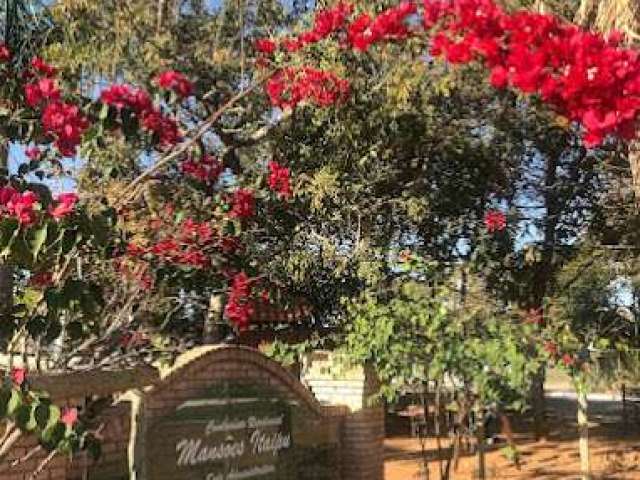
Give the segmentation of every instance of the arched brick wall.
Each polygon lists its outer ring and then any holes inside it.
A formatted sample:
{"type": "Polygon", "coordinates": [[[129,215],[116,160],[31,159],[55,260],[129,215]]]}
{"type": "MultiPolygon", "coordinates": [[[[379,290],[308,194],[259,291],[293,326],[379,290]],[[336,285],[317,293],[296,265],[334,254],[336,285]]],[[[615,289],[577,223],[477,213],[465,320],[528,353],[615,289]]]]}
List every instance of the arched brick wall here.
{"type": "Polygon", "coordinates": [[[187,399],[191,398],[216,381],[235,380],[244,380],[268,386],[277,390],[285,397],[303,402],[306,408],[320,417],[326,414],[326,410],[308,389],[303,386],[294,376],[280,365],[252,348],[240,346],[226,346],[222,345],[197,347],[182,355],[171,369],[163,374],[160,381],[145,395],[145,407],[154,416],[170,410],[187,399]]]}
{"type": "MultiPolygon", "coordinates": [[[[143,394],[141,408],[135,415],[135,457],[133,477],[137,480],[154,480],[164,474],[157,472],[172,469],[167,475],[174,476],[185,469],[176,465],[176,439],[160,435],[160,431],[175,432],[174,423],[168,431],[165,423],[174,420],[185,403],[206,397],[207,393],[228,383],[264,388],[295,408],[291,423],[293,442],[291,450],[287,449],[285,457],[291,459],[296,466],[290,469],[278,470],[278,480],[298,480],[295,469],[304,468],[309,474],[303,478],[341,479],[339,442],[343,417],[337,414],[335,408],[322,406],[310,391],[282,366],[253,349],[237,346],[203,346],[188,352],[179,359],[171,370],[162,375],[160,381],[143,394]],[[155,463],[158,456],[162,456],[167,463],[166,469],[155,463]],[[303,462],[301,455],[308,457],[310,451],[314,460],[303,462]]],[[[208,437],[200,436],[203,442],[208,441],[208,437]]],[[[182,428],[182,419],[176,428],[182,428]]]]}

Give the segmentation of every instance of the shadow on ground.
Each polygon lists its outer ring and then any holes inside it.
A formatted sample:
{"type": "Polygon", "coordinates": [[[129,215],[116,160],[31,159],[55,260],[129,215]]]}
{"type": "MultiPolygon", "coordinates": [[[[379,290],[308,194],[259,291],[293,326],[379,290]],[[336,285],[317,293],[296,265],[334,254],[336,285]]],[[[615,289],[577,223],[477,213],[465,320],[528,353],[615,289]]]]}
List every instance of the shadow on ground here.
{"type": "MultiPolygon", "coordinates": [[[[568,398],[553,398],[547,400],[549,435],[545,441],[535,441],[531,422],[525,414],[512,419],[521,462],[519,469],[506,459],[500,450],[505,444],[489,447],[487,453],[487,478],[494,480],[568,480],[579,479],[579,457],[577,445],[576,401],[568,398]]],[[[621,402],[609,401],[592,401],[590,405],[590,438],[592,470],[594,474],[594,480],[640,480],[640,424],[629,409],[624,413],[621,402]]],[[[428,439],[424,445],[424,454],[419,440],[402,433],[395,427],[393,435],[387,438],[385,453],[385,480],[407,480],[425,478],[420,472],[426,457],[430,473],[429,480],[439,479],[439,465],[449,457],[449,438],[442,438],[440,452],[433,438],[428,439]]],[[[456,480],[476,479],[476,458],[473,452],[465,452],[461,457],[455,476],[456,480]]]]}

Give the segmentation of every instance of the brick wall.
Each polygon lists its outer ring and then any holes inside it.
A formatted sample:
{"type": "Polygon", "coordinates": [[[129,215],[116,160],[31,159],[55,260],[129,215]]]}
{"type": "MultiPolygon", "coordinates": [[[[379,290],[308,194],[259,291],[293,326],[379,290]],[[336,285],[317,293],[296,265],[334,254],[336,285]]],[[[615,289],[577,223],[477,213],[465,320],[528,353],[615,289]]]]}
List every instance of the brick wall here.
{"type": "MultiPolygon", "coordinates": [[[[127,479],[127,447],[129,438],[130,410],[128,403],[119,403],[106,409],[100,416],[100,421],[104,426],[101,432],[103,456],[96,464],[82,453],[71,459],[58,455],[48,462],[42,473],[37,476],[37,480],[79,480],[85,478],[92,480],[106,480],[127,479]]],[[[55,403],[60,406],[76,407],[81,411],[85,406],[86,397],[96,395],[117,397],[120,392],[134,387],[147,385],[157,380],[158,376],[154,369],[143,368],[114,372],[73,373],[61,375],[32,375],[29,379],[34,389],[45,390],[50,393],[55,403]]],[[[0,480],[28,480],[32,473],[47,456],[46,452],[38,452],[25,462],[13,467],[0,471],[0,480]]],[[[38,445],[34,436],[23,436],[8,454],[8,463],[21,458],[38,445]]]]}
{"type": "MultiPolygon", "coordinates": [[[[137,447],[141,461],[137,462],[136,469],[142,479],[146,479],[150,468],[145,462],[150,456],[144,454],[150,443],[145,432],[152,428],[157,419],[161,419],[175,412],[177,406],[189,399],[198,398],[208,387],[227,381],[239,382],[254,386],[262,385],[277,393],[279,398],[295,402],[304,413],[300,414],[305,418],[305,427],[310,431],[324,432],[325,436],[333,437],[336,445],[339,441],[339,430],[342,418],[339,414],[340,410],[325,409],[311,393],[290,373],[274,361],[269,359],[255,350],[243,347],[225,347],[207,346],[195,349],[179,360],[174,368],[164,374],[161,382],[144,395],[144,405],[140,416],[139,439],[137,447]]],[[[337,454],[331,465],[340,464],[337,454]]],[[[339,478],[339,468],[334,468],[336,480],[339,478]]]]}
{"type": "Polygon", "coordinates": [[[371,369],[358,365],[350,365],[345,358],[330,352],[320,351],[309,354],[304,360],[300,380],[311,390],[322,404],[342,406],[346,409],[342,412],[341,435],[342,480],[382,480],[384,475],[384,455],[383,446],[385,433],[384,426],[384,409],[371,399],[377,391],[379,384],[371,369]]]}
{"type": "MultiPolygon", "coordinates": [[[[82,407],[86,396],[95,393],[108,395],[135,388],[102,414],[102,457],[96,464],[81,454],[72,460],[56,456],[37,479],[48,480],[153,480],[146,477],[145,450],[147,445],[146,430],[158,419],[175,412],[176,407],[186,400],[198,397],[206,389],[225,380],[269,387],[283,398],[295,401],[304,412],[310,431],[322,431],[340,445],[330,463],[333,480],[383,480],[383,456],[384,420],[382,407],[369,404],[369,397],[376,387],[375,379],[367,369],[334,367],[338,362],[328,354],[321,354],[305,364],[302,375],[306,386],[278,364],[254,350],[242,347],[208,346],[197,348],[180,357],[173,368],[158,376],[149,372],[137,375],[125,372],[93,372],[90,377],[74,375],[61,377],[33,379],[36,386],[51,391],[57,405],[82,407]],[[129,473],[129,458],[136,458],[133,478],[129,473]],[[132,434],[135,439],[135,449],[128,451],[132,434]]],[[[26,480],[45,455],[38,454],[24,464],[0,473],[0,480],[26,480]]],[[[26,437],[11,451],[11,458],[19,458],[35,445],[35,439],[26,437]]]]}

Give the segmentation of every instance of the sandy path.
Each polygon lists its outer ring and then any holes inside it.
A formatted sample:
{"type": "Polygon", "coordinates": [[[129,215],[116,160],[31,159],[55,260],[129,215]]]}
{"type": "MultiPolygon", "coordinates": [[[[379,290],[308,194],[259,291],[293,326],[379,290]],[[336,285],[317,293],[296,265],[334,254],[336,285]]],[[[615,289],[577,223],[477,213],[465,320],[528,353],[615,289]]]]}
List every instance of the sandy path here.
{"type": "MultiPolygon", "coordinates": [[[[579,478],[579,463],[575,422],[575,401],[568,399],[549,399],[549,405],[551,433],[546,442],[535,442],[530,432],[530,425],[521,422],[517,426],[517,441],[522,461],[520,470],[507,461],[497,447],[487,454],[487,480],[571,480],[579,478]]],[[[622,421],[620,402],[592,402],[591,409],[592,428],[591,433],[592,463],[594,480],[640,480],[640,418],[622,421]]],[[[421,462],[420,445],[417,440],[405,437],[393,437],[386,440],[385,480],[409,480],[425,478],[419,475],[421,462]]],[[[466,455],[461,461],[454,480],[470,480],[476,478],[475,471],[476,460],[474,456],[466,455]]],[[[431,440],[427,445],[430,458],[429,466],[430,474],[429,480],[439,480],[437,454],[435,441],[431,440]]],[[[445,438],[443,444],[448,445],[445,438]]]]}

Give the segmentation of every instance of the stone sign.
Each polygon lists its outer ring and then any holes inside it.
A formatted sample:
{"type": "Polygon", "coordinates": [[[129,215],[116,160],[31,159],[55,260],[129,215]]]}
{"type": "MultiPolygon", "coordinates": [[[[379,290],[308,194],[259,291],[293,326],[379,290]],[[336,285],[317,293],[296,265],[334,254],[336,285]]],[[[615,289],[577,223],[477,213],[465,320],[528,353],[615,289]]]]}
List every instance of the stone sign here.
{"type": "MultiPolygon", "coordinates": [[[[336,422],[324,417],[321,408],[300,384],[292,382],[289,387],[280,381],[291,381],[290,375],[269,361],[269,370],[254,364],[254,379],[247,381],[245,369],[238,364],[228,369],[218,363],[221,374],[216,375],[192,366],[182,370],[173,383],[170,378],[155,397],[152,391],[147,397],[143,460],[145,464],[144,473],[137,478],[156,480],[331,480],[339,474],[338,450],[339,436],[336,422]],[[188,374],[190,367],[195,375],[208,377],[208,381],[188,374]],[[230,378],[237,367],[237,378],[230,378]],[[173,384],[177,391],[170,391],[173,384]]],[[[245,357],[253,357],[258,354],[240,351],[245,357]]],[[[266,359],[256,356],[266,365],[266,359]]]]}

